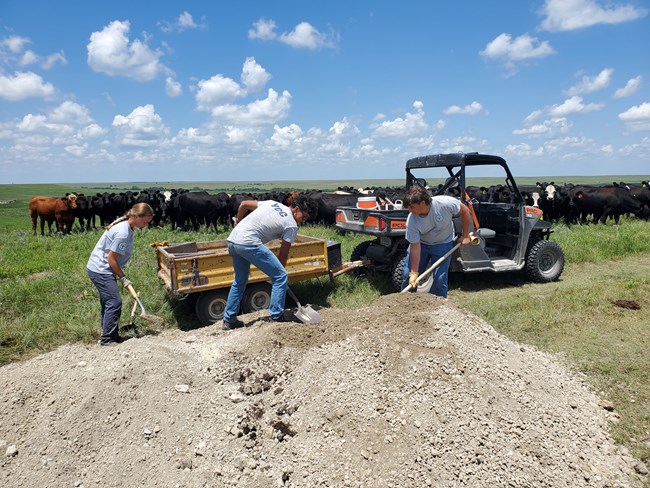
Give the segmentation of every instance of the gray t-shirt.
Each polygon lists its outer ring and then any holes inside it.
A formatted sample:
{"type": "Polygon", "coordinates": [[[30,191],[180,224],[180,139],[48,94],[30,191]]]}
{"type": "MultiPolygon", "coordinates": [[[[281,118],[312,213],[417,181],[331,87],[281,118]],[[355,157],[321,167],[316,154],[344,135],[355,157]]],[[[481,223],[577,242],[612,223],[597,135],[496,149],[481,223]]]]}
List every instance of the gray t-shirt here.
{"type": "Polygon", "coordinates": [[[120,256],[116,259],[121,267],[124,267],[128,261],[133,252],[134,240],[134,233],[127,220],[116,224],[104,233],[96,244],[89,258],[87,265],[87,269],[100,274],[114,274],[108,263],[108,255],[109,251],[114,251],[120,256]]]}
{"type": "Polygon", "coordinates": [[[281,239],[290,243],[294,243],[298,230],[298,226],[292,214],[290,208],[275,201],[270,200],[268,201],[259,201],[256,209],[239,222],[230,234],[227,240],[235,244],[247,246],[253,246],[263,244],[275,239],[281,239]]]}
{"type": "Polygon", "coordinates": [[[406,238],[410,244],[419,242],[430,245],[452,242],[454,236],[453,217],[460,213],[460,201],[452,197],[446,196],[433,196],[430,211],[424,218],[410,213],[407,218],[407,223],[406,238]]]}

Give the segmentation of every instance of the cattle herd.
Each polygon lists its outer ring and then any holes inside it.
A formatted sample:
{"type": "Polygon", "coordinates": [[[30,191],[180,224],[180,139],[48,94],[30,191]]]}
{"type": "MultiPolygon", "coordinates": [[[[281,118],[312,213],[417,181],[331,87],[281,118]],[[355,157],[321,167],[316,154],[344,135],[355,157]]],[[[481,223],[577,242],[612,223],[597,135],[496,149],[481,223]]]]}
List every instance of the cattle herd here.
{"type": "MultiPolygon", "coordinates": [[[[98,193],[92,196],[69,193],[62,197],[35,196],[30,199],[29,208],[33,232],[35,236],[39,217],[42,236],[46,222],[50,233],[54,222],[58,233],[70,233],[77,221],[79,230],[83,231],[106,226],[123,214],[133,205],[140,202],[148,203],[154,210],[153,226],[170,225],[173,230],[198,230],[204,225],[217,231],[219,226],[230,227],[239,205],[244,199],[273,200],[289,206],[297,195],[304,195],[313,201],[316,214],[310,216],[310,222],[334,225],[336,208],[340,206],[355,206],[359,196],[375,196],[379,205],[395,202],[404,198],[404,188],[384,188],[354,189],[350,187],[341,187],[337,192],[325,192],[320,190],[281,192],[227,194],[223,192],[212,194],[205,191],[170,190],[166,191],[156,190],[126,191],[118,193],[98,193]]],[[[562,221],[568,225],[576,223],[604,223],[611,218],[618,224],[621,215],[633,215],[642,219],[650,220],[650,188],[647,180],[637,184],[627,184],[623,182],[602,186],[544,183],[518,187],[526,204],[538,207],[544,212],[544,218],[552,222],[562,221]]],[[[516,199],[511,188],[501,185],[488,187],[467,186],[466,193],[470,202],[514,203],[516,199]]],[[[458,190],[450,189],[451,196],[458,196],[458,190]]]]}

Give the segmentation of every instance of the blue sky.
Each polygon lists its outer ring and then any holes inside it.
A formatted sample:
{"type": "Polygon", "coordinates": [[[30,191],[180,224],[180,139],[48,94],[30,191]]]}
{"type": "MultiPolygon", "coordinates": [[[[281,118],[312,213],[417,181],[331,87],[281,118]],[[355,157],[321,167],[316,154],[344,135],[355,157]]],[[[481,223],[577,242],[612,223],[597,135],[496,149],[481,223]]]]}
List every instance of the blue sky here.
{"type": "Polygon", "coordinates": [[[163,181],[258,181],[320,179],[403,178],[406,159],[427,154],[478,151],[505,157],[515,175],[650,175],[650,7],[646,0],[507,0],[337,1],[158,1],[1,0],[0,15],[0,183],[163,181]]]}

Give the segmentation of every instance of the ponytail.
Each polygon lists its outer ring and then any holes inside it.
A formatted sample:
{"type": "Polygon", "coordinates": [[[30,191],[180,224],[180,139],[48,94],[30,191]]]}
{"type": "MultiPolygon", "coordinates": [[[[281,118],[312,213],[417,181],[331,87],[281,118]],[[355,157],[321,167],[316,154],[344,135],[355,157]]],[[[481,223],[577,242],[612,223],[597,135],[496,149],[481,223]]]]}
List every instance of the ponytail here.
{"type": "Polygon", "coordinates": [[[149,204],[140,202],[142,203],[137,203],[122,216],[118,218],[113,222],[106,227],[106,231],[115,225],[131,217],[137,217],[154,216],[154,210],[149,204]]]}

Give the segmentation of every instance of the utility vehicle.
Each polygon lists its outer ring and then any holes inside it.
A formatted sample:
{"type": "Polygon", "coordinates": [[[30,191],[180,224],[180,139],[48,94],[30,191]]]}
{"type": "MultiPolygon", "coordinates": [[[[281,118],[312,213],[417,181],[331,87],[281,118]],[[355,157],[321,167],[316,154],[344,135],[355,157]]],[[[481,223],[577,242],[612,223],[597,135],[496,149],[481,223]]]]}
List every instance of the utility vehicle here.
{"type": "MultiPolygon", "coordinates": [[[[406,181],[405,190],[414,185],[425,187],[434,195],[450,195],[458,198],[471,209],[470,228],[480,239],[479,245],[462,247],[452,255],[450,272],[507,272],[523,270],[531,281],[538,282],[551,282],[559,279],[564,267],[564,255],[560,245],[548,239],[552,231],[550,223],[542,219],[543,213],[539,208],[526,205],[506,161],[498,156],[475,153],[454,153],[417,157],[406,161],[406,181]],[[503,176],[503,183],[490,188],[466,185],[468,181],[479,181],[483,177],[503,176]]],[[[408,243],[405,238],[408,210],[389,198],[378,197],[375,208],[337,207],[336,226],[340,231],[366,234],[375,238],[360,243],[351,253],[351,262],[361,261],[366,265],[359,270],[389,273],[395,289],[400,290],[408,243]]],[[[430,290],[432,276],[418,287],[418,292],[430,290]]],[[[456,234],[460,233],[460,217],[454,220],[456,234]]]]}

